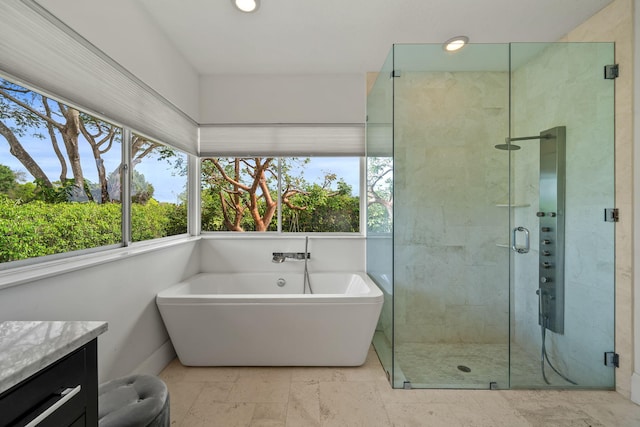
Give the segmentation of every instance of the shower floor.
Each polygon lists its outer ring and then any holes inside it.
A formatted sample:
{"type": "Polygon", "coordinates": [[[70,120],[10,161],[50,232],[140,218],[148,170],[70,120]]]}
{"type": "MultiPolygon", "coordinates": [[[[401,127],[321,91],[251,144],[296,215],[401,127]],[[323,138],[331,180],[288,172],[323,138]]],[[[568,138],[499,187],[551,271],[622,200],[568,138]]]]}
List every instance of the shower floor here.
{"type": "MultiPolygon", "coordinates": [[[[405,380],[411,382],[411,388],[489,388],[491,382],[496,382],[497,388],[504,389],[509,388],[509,353],[507,344],[429,344],[407,343],[396,346],[395,356],[396,370],[394,377],[395,387],[401,387],[405,380]],[[465,372],[458,367],[467,368],[469,372],[465,372]]],[[[546,384],[542,378],[539,359],[516,345],[512,345],[511,362],[511,388],[535,388],[564,387],[571,386],[561,378],[546,365],[545,372],[551,384],[546,384]]],[[[390,366],[390,346],[383,345],[385,341],[379,336],[373,339],[385,368],[390,366]]]]}

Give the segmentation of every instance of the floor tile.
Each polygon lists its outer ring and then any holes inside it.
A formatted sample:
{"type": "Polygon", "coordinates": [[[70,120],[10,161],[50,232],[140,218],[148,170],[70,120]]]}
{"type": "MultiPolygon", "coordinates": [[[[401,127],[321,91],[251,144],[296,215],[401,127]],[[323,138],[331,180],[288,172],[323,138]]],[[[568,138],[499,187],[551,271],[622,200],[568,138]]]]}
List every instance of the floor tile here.
{"type": "Polygon", "coordinates": [[[320,426],[320,406],[319,383],[315,381],[308,381],[306,382],[292,382],[291,384],[286,417],[286,427],[305,427],[320,426]]]}
{"type": "Polygon", "coordinates": [[[224,382],[235,381],[238,377],[241,369],[237,368],[221,367],[190,367],[185,369],[187,369],[183,380],[190,382],[224,382]]]}
{"type": "Polygon", "coordinates": [[[238,378],[243,379],[251,378],[250,379],[265,381],[291,381],[292,371],[296,368],[282,367],[246,367],[238,370],[238,378]]]}
{"type": "Polygon", "coordinates": [[[171,426],[179,426],[185,416],[201,392],[205,385],[204,383],[169,382],[167,382],[170,398],[170,408],[171,426]]]}
{"type": "Polygon", "coordinates": [[[364,366],[343,368],[329,367],[294,368],[268,367],[228,368],[184,367],[175,359],[159,375],[167,384],[170,392],[171,426],[191,426],[334,427],[438,426],[451,427],[586,427],[640,427],[640,407],[613,391],[590,390],[515,390],[391,389],[375,353],[369,352],[364,366]]]}
{"type": "Polygon", "coordinates": [[[454,414],[456,407],[450,404],[438,403],[419,404],[417,403],[401,403],[397,404],[389,404],[385,405],[392,426],[397,427],[411,427],[434,426],[459,427],[463,425],[459,419],[454,414]]]}
{"type": "Polygon", "coordinates": [[[265,381],[257,379],[247,378],[241,378],[235,382],[229,396],[229,402],[273,403],[285,403],[288,401],[290,381],[265,381]]]}
{"type": "Polygon", "coordinates": [[[256,405],[251,403],[222,403],[216,402],[205,404],[197,403],[193,405],[180,425],[182,427],[233,427],[250,426],[254,411],[256,405]]]}
{"type": "Polygon", "coordinates": [[[250,425],[252,427],[284,427],[285,425],[287,413],[287,403],[262,403],[256,405],[250,425]]]}
{"type": "Polygon", "coordinates": [[[320,394],[320,418],[322,426],[390,426],[386,411],[378,394],[374,382],[319,382],[320,394]]]}
{"type": "Polygon", "coordinates": [[[618,402],[607,402],[593,403],[580,406],[583,411],[599,421],[604,425],[608,426],[625,427],[636,427],[640,426],[640,406],[637,405],[630,401],[618,400],[618,402]]]}

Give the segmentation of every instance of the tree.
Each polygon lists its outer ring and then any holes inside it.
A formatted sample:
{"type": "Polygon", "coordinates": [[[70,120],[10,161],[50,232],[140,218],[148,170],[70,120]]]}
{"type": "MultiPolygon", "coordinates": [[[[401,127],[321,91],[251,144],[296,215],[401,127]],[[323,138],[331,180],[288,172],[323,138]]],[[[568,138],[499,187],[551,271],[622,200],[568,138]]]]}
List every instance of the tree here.
{"type": "Polygon", "coordinates": [[[256,158],[209,158],[203,159],[203,181],[212,193],[216,193],[219,199],[225,227],[231,231],[244,231],[242,220],[247,212],[253,219],[256,231],[265,231],[270,223],[277,208],[277,204],[269,188],[269,181],[278,178],[272,167],[274,158],[256,158]]]}
{"type": "MultiPolygon", "coordinates": [[[[104,203],[110,202],[107,173],[105,169],[103,155],[111,150],[122,139],[121,128],[73,108],[0,78],[0,133],[8,142],[11,154],[19,160],[40,185],[50,188],[54,187],[53,181],[37,163],[21,142],[21,138],[28,136],[48,141],[60,165],[59,183],[63,186],[69,186],[72,199],[78,200],[93,200],[93,194],[87,190],[80,152],[80,143],[86,142],[92,152],[98,178],[99,202],[104,203]],[[68,178],[68,170],[71,169],[72,179],[68,178]],[[58,139],[62,140],[62,149],[58,139]]],[[[155,149],[164,146],[136,135],[132,144],[132,157],[134,166],[155,149]]],[[[165,158],[171,156],[172,150],[165,148],[163,154],[165,158]]]]}
{"type": "MultiPolygon", "coordinates": [[[[277,182],[277,172],[273,157],[261,158],[263,157],[245,158],[203,158],[202,182],[210,194],[217,194],[225,228],[230,231],[245,231],[243,220],[247,214],[252,218],[255,231],[267,231],[277,210],[277,188],[270,188],[270,185],[275,187],[277,182]]],[[[297,186],[298,182],[294,179],[287,179],[282,194],[282,203],[294,210],[305,210],[306,206],[298,206],[292,203],[291,198],[295,195],[305,192],[297,186]]]]}
{"type": "MultiPolygon", "coordinates": [[[[131,197],[133,202],[144,204],[152,198],[155,190],[152,184],[148,182],[143,174],[134,169],[133,168],[131,183],[131,197]]],[[[113,200],[120,200],[121,196],[121,186],[120,173],[119,169],[110,173],[107,179],[110,195],[109,197],[113,200]]]]}
{"type": "MultiPolygon", "coordinates": [[[[277,209],[278,176],[276,158],[203,158],[202,169],[202,225],[204,230],[212,231],[219,230],[240,231],[253,230],[257,231],[276,230],[276,224],[272,221],[277,209]]],[[[325,172],[321,183],[308,183],[304,177],[304,166],[309,163],[310,158],[281,158],[279,166],[281,182],[282,222],[284,231],[339,231],[344,232],[357,231],[359,227],[359,198],[351,196],[351,187],[331,172],[325,172]],[[337,185],[337,190],[331,187],[337,185]]]]}
{"type": "Polygon", "coordinates": [[[359,228],[359,211],[360,207],[359,198],[351,195],[352,188],[342,180],[336,182],[337,190],[332,190],[330,184],[335,178],[335,174],[327,174],[322,185],[317,183],[304,185],[305,192],[295,196],[294,201],[297,205],[306,206],[306,210],[292,210],[285,206],[282,213],[283,219],[282,230],[293,232],[357,232],[359,228]]]}
{"type": "MultiPolygon", "coordinates": [[[[20,143],[18,137],[23,136],[28,132],[34,132],[33,136],[44,139],[43,135],[39,131],[46,128],[51,143],[61,165],[60,183],[67,183],[67,164],[58,143],[57,134],[62,138],[73,174],[73,183],[78,193],[84,192],[84,178],[78,148],[78,136],[80,132],[80,114],[78,110],[66,106],[59,102],[50,103],[49,99],[5,80],[0,80],[0,97],[3,101],[0,105],[2,109],[1,118],[11,121],[16,125],[12,127],[5,122],[0,125],[0,132],[9,143],[11,148],[10,152],[17,158],[34,177],[48,187],[54,187],[50,180],[20,143]]],[[[87,198],[91,199],[91,194],[86,194],[87,198]]]]}
{"type": "Polygon", "coordinates": [[[393,159],[390,157],[369,157],[367,167],[367,196],[368,216],[367,221],[368,229],[372,231],[383,232],[390,232],[393,219],[393,159]]]}
{"type": "Polygon", "coordinates": [[[18,184],[17,179],[16,173],[7,166],[0,164],[0,193],[7,194],[16,188],[18,184]]]}

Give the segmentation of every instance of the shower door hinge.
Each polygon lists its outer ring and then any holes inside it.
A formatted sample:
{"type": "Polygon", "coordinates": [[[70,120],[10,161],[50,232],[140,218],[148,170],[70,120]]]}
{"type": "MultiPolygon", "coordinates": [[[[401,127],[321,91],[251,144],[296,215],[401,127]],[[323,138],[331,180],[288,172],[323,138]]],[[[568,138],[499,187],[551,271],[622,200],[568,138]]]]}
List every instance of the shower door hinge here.
{"type": "Polygon", "coordinates": [[[412,389],[412,386],[410,381],[404,381],[403,384],[403,389],[408,390],[412,389]]]}
{"type": "Polygon", "coordinates": [[[613,352],[605,352],[604,355],[604,365],[608,367],[612,367],[619,368],[619,356],[617,353],[613,352]]]}
{"type": "Polygon", "coordinates": [[[391,78],[396,78],[401,77],[401,71],[399,70],[393,70],[390,75],[391,78]]]}
{"type": "Polygon", "coordinates": [[[604,68],[604,78],[607,79],[614,79],[618,77],[619,75],[619,68],[618,64],[613,64],[609,65],[605,65],[604,68]]]}
{"type": "Polygon", "coordinates": [[[618,222],[619,220],[619,210],[616,208],[606,208],[604,211],[604,221],[607,222],[618,222]]]}

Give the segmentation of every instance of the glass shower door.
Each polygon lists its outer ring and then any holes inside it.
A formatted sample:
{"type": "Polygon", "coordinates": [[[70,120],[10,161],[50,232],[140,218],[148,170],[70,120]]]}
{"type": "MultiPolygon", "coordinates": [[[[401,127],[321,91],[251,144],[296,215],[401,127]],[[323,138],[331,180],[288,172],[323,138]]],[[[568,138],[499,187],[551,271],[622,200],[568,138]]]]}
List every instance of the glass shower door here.
{"type": "Polygon", "coordinates": [[[587,387],[609,388],[614,386],[614,369],[604,365],[604,353],[614,351],[614,224],[605,220],[605,210],[614,207],[614,82],[603,77],[604,66],[614,62],[612,43],[524,43],[511,45],[511,132],[502,152],[510,158],[512,251],[511,256],[512,327],[510,383],[512,388],[587,387]],[[529,251],[524,249],[528,239],[529,251]]]}
{"type": "Polygon", "coordinates": [[[390,79],[393,86],[393,158],[394,162],[393,265],[393,387],[416,388],[508,388],[509,326],[508,234],[508,157],[493,147],[508,134],[509,89],[508,44],[495,45],[470,45],[454,54],[444,51],[441,45],[395,45],[393,51],[393,72],[390,79]]]}
{"type": "Polygon", "coordinates": [[[384,294],[383,308],[373,338],[373,345],[384,369],[388,375],[391,382],[395,378],[393,364],[393,243],[392,239],[393,221],[393,82],[389,77],[393,69],[393,49],[368,90],[367,101],[366,142],[367,152],[366,162],[367,180],[367,238],[366,242],[367,272],[384,294]]]}

